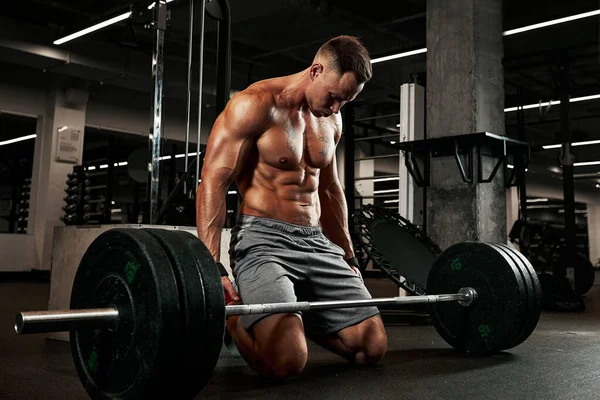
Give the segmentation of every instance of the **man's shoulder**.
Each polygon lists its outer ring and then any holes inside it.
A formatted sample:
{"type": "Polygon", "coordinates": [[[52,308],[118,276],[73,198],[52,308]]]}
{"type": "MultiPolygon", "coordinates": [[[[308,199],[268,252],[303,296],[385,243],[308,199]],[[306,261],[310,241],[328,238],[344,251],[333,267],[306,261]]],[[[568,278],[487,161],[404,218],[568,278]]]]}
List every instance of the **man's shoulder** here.
{"type": "Polygon", "coordinates": [[[257,82],[238,92],[233,95],[231,100],[239,105],[246,105],[256,107],[271,107],[274,103],[274,96],[272,91],[261,82],[257,82]]]}

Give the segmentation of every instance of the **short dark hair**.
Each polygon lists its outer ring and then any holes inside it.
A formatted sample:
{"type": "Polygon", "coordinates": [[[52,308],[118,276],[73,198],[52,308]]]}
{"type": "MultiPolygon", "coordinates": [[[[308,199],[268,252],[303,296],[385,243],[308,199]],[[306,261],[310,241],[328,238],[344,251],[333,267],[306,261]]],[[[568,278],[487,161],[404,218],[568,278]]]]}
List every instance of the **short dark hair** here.
{"type": "Polygon", "coordinates": [[[355,73],[359,83],[364,83],[369,81],[372,76],[372,68],[370,54],[357,37],[345,35],[340,35],[329,40],[321,46],[317,52],[317,55],[322,55],[330,59],[333,65],[338,68],[340,73],[344,73],[350,71],[355,73]]]}

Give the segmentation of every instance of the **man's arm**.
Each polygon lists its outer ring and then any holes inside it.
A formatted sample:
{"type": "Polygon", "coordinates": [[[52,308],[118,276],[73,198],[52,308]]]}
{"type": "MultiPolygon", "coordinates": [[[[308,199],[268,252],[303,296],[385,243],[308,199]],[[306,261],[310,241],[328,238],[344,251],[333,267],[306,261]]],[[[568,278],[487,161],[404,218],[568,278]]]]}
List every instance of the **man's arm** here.
{"type": "MultiPolygon", "coordinates": [[[[341,247],[345,253],[345,260],[354,257],[354,252],[348,224],[348,211],[345,195],[338,177],[336,156],[334,151],[333,159],[329,165],[321,170],[319,178],[319,196],[321,208],[321,215],[320,219],[321,225],[326,236],[334,243],[341,247]]],[[[336,145],[339,141],[340,135],[338,134],[335,141],[336,145]]]]}
{"type": "Polygon", "coordinates": [[[267,129],[270,102],[266,95],[254,92],[240,92],[230,100],[223,111],[216,120],[209,136],[201,176],[201,181],[197,188],[196,205],[196,220],[198,237],[206,245],[216,262],[220,262],[221,233],[226,217],[226,197],[228,188],[240,172],[256,138],[267,129]]]}

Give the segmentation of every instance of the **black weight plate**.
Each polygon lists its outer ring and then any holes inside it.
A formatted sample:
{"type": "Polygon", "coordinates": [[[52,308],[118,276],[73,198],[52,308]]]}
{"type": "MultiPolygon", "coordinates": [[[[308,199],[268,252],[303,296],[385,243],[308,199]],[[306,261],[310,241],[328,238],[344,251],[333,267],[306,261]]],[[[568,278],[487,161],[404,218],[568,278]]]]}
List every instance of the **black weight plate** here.
{"type": "Polygon", "coordinates": [[[529,297],[533,289],[531,286],[531,280],[527,271],[523,271],[520,260],[513,255],[507,252],[506,249],[500,247],[495,243],[485,243],[492,247],[502,255],[514,271],[517,271],[520,276],[523,283],[523,291],[519,294],[522,302],[522,306],[517,319],[517,323],[513,330],[513,335],[504,344],[501,349],[503,350],[508,349],[513,347],[513,343],[516,343],[522,334],[529,314],[531,312],[531,308],[533,304],[529,297]]]}
{"type": "Polygon", "coordinates": [[[593,287],[595,279],[595,271],[591,262],[586,256],[580,253],[575,253],[570,264],[566,265],[574,268],[574,292],[579,295],[582,295],[586,293],[593,287]]]}
{"type": "Polygon", "coordinates": [[[172,383],[179,388],[177,393],[182,393],[180,398],[192,399],[201,391],[212,374],[212,369],[204,364],[207,347],[211,345],[206,339],[206,309],[203,282],[200,263],[177,235],[173,235],[172,230],[149,228],[144,230],[150,233],[159,241],[169,258],[174,269],[178,284],[182,312],[183,334],[180,339],[181,351],[178,363],[180,371],[177,382],[172,383]]]}
{"type": "Polygon", "coordinates": [[[214,259],[204,243],[191,233],[184,231],[179,231],[175,230],[170,232],[178,238],[182,244],[188,246],[196,261],[196,265],[199,269],[202,275],[206,310],[206,351],[201,360],[207,374],[197,378],[202,379],[206,378],[208,374],[212,374],[220,355],[224,341],[226,309],[225,297],[220,275],[214,259]]]}
{"type": "Polygon", "coordinates": [[[542,311],[543,301],[543,297],[541,285],[538,279],[538,276],[528,259],[521,253],[517,250],[510,247],[504,244],[499,244],[500,247],[504,247],[521,261],[521,264],[525,271],[529,274],[531,286],[527,286],[532,289],[530,300],[533,301],[531,313],[527,315],[527,321],[521,334],[521,336],[511,347],[515,347],[524,342],[533,332],[537,326],[542,311]]]}
{"type": "Polygon", "coordinates": [[[536,298],[531,275],[518,256],[514,254],[514,250],[497,243],[488,243],[488,244],[507,257],[509,262],[513,264],[515,269],[520,273],[524,283],[524,290],[522,294],[525,307],[519,318],[518,328],[515,328],[514,334],[512,338],[506,342],[502,349],[505,350],[512,348],[521,343],[521,339],[525,331],[528,329],[530,320],[535,312],[535,304],[536,298]]]}
{"type": "Polygon", "coordinates": [[[79,378],[91,398],[168,398],[172,394],[171,383],[177,374],[177,356],[181,331],[181,319],[177,283],[169,259],[155,238],[143,230],[115,228],[102,233],[92,242],[82,257],[73,283],[70,305],[71,309],[115,307],[119,310],[119,323],[115,329],[90,329],[71,331],[70,342],[74,362],[79,378]]]}
{"type": "Polygon", "coordinates": [[[433,325],[444,340],[454,348],[469,353],[491,353],[499,351],[511,338],[517,325],[523,303],[524,282],[519,272],[513,268],[497,250],[485,243],[477,242],[465,242],[452,245],[441,254],[432,267],[427,284],[428,294],[457,293],[462,287],[472,287],[478,292],[478,298],[471,306],[465,307],[456,302],[442,302],[430,304],[430,313],[433,325]]]}

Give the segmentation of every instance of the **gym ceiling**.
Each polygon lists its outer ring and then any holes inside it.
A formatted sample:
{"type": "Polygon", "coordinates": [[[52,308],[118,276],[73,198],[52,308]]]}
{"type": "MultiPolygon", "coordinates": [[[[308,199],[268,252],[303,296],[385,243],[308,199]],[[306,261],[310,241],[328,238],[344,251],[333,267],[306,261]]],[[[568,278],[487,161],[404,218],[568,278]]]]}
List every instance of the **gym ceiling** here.
{"type": "MultiPolygon", "coordinates": [[[[426,48],[426,0],[352,2],[339,0],[229,0],[232,19],[232,90],[237,91],[260,79],[296,72],[308,66],[317,47],[331,36],[346,34],[359,36],[369,49],[373,58],[426,48]]],[[[130,98],[144,99],[141,103],[150,108],[152,32],[137,24],[125,21],[60,46],[51,43],[58,38],[130,10],[131,1],[111,0],[3,0],[0,18],[0,62],[10,71],[25,67],[77,80],[96,92],[117,97],[127,89],[130,98]]],[[[558,100],[559,96],[557,73],[560,64],[568,60],[572,99],[600,94],[599,15],[504,37],[505,107],[558,100]]],[[[399,113],[399,88],[402,83],[416,82],[426,86],[426,53],[374,64],[374,78],[357,100],[357,118],[399,113]]],[[[165,76],[165,94],[172,107],[185,104],[189,21],[187,0],[175,0],[169,3],[171,18],[167,32],[165,76]]],[[[529,172],[560,183],[560,171],[557,162],[561,149],[535,151],[539,146],[557,143],[556,135],[560,130],[559,106],[533,107],[525,113],[526,131],[529,141],[534,147],[529,172]]],[[[504,29],[508,30],[600,9],[598,0],[561,1],[539,0],[522,1],[504,0],[504,29]]],[[[600,139],[600,99],[571,102],[571,123],[574,143],[600,139]]],[[[214,103],[216,72],[217,22],[206,16],[203,99],[204,104],[214,103]]],[[[600,145],[573,147],[577,161],[600,161],[600,145]]],[[[506,133],[517,135],[517,112],[506,112],[506,133]]],[[[578,179],[578,187],[593,192],[600,179],[578,179]]],[[[376,126],[396,130],[397,117],[377,119],[376,126]]],[[[600,165],[576,167],[575,174],[594,174],[600,170],[600,165]]],[[[196,18],[194,62],[198,62],[198,25],[201,18],[196,18]]],[[[375,151],[390,152],[383,148],[375,151]]]]}

